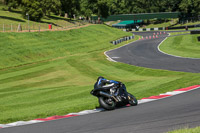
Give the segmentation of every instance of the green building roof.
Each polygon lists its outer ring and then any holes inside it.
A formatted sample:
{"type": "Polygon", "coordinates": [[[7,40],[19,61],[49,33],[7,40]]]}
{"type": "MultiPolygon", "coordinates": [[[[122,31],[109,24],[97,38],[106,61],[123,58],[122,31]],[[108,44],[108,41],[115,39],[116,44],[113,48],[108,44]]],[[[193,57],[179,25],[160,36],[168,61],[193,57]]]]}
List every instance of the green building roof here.
{"type": "MultiPolygon", "coordinates": [[[[108,18],[102,18],[101,16],[101,20],[106,21],[110,21],[125,20],[125,21],[128,20],[142,20],[153,19],[158,18],[156,19],[171,18],[179,18],[181,13],[179,12],[161,12],[159,13],[149,13],[133,14],[127,14],[113,15],[106,17],[108,18]]],[[[98,17],[97,16],[93,16],[92,19],[93,20],[98,20],[98,17]]]]}
{"type": "Polygon", "coordinates": [[[128,21],[122,21],[119,23],[111,25],[115,27],[120,26],[128,26],[133,25],[137,23],[141,23],[142,21],[143,20],[139,20],[133,21],[135,20],[132,20],[128,21]]]}

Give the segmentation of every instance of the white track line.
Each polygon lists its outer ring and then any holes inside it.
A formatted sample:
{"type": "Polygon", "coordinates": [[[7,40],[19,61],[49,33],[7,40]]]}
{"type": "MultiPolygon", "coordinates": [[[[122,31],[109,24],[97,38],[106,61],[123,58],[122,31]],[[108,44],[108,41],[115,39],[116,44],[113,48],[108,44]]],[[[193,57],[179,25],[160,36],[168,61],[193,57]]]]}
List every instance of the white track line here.
{"type": "MultiPolygon", "coordinates": [[[[162,99],[170,97],[176,95],[187,92],[198,89],[200,89],[200,85],[198,85],[193,88],[189,90],[185,91],[177,90],[170,92],[168,92],[164,94],[162,94],[158,95],[162,97],[158,98],[153,98],[151,97],[139,100],[138,99],[138,104],[146,103],[149,102],[162,99]],[[164,95],[169,95],[165,97],[163,97],[161,96],[164,95]]],[[[45,121],[39,120],[31,120],[29,121],[20,121],[12,123],[6,124],[0,124],[1,129],[2,128],[6,128],[10,127],[19,126],[31,124],[42,122],[46,122],[45,121]]],[[[67,115],[77,115],[77,116],[90,114],[92,113],[96,113],[101,112],[106,110],[102,108],[98,108],[100,109],[86,110],[76,113],[71,113],[67,115]]],[[[156,97],[158,96],[154,96],[152,97],[156,97]]],[[[186,87],[189,88],[191,87],[186,87]]],[[[54,119],[57,120],[59,119],[54,119]]]]}
{"type": "MultiPolygon", "coordinates": [[[[124,47],[133,43],[138,42],[136,41],[140,41],[142,40],[137,40],[132,42],[131,42],[125,45],[121,46],[117,48],[115,48],[111,50],[106,51],[105,50],[104,55],[108,58],[106,59],[112,62],[118,62],[116,61],[107,55],[106,53],[110,51],[118,49],[122,47],[124,47]]],[[[119,56],[118,58],[120,58],[119,56]]]]}
{"type": "MultiPolygon", "coordinates": [[[[200,89],[200,84],[199,86],[193,89],[185,91],[176,91],[168,92],[164,94],[160,94],[160,96],[165,95],[169,95],[169,96],[161,98],[149,98],[149,99],[147,98],[139,100],[138,99],[138,104],[146,103],[149,102],[162,99],[166,98],[179,94],[194,90],[199,89],[200,89]]],[[[39,120],[32,120],[28,121],[20,121],[12,123],[6,124],[0,124],[0,128],[6,128],[15,126],[19,126],[31,124],[36,123],[43,122],[45,121],[39,120]]],[[[78,115],[76,116],[91,114],[91,113],[95,113],[103,111],[105,111],[105,109],[101,108],[97,109],[89,110],[85,110],[77,113],[70,113],[66,115],[78,115]]],[[[115,61],[109,57],[106,53],[107,51],[103,53],[106,55],[109,60],[116,62],[117,61],[115,61]]],[[[132,42],[130,43],[126,45],[128,45],[132,43],[134,42],[132,42]]],[[[122,47],[126,46],[125,44],[124,46],[120,46],[122,47]]],[[[138,39],[137,41],[139,41],[138,39]]],[[[116,49],[118,49],[117,47],[116,49]]],[[[55,120],[57,120],[56,118],[55,120]]]]}

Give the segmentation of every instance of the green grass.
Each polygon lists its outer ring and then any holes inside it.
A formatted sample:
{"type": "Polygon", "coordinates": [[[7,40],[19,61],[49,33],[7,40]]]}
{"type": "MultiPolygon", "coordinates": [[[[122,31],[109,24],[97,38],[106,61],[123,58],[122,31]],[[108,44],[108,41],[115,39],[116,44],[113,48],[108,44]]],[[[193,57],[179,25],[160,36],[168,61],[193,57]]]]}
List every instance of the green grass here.
{"type": "Polygon", "coordinates": [[[170,35],[171,36],[184,34],[190,34],[190,31],[185,31],[183,32],[171,32],[170,35]]]}
{"type": "Polygon", "coordinates": [[[128,64],[109,62],[103,52],[123,45],[128,42],[125,42],[119,45],[113,45],[109,42],[124,36],[128,36],[132,34],[117,29],[102,25],[93,25],[84,28],[67,31],[46,32],[36,33],[0,33],[0,106],[0,123],[8,123],[21,120],[28,120],[55,115],[62,115],[73,112],[77,112],[86,109],[94,109],[98,104],[98,99],[89,94],[98,76],[103,76],[108,79],[118,80],[125,83],[129,92],[134,94],[138,99],[162,93],[184,87],[199,84],[200,74],[168,71],[166,70],[156,70],[128,65],[128,64]]]}
{"type": "Polygon", "coordinates": [[[120,22],[121,21],[109,21],[104,23],[110,26],[113,26],[111,25],[116,24],[120,22]]]}
{"type": "Polygon", "coordinates": [[[185,26],[190,25],[195,25],[200,24],[200,21],[196,21],[198,22],[190,22],[182,24],[178,24],[173,27],[185,26]]]}
{"type": "MultiPolygon", "coordinates": [[[[178,19],[173,19],[170,21],[168,21],[160,23],[154,23],[145,25],[144,23],[145,27],[142,28],[149,28],[164,27],[177,27],[181,26],[194,25],[200,24],[200,21],[194,22],[190,22],[182,24],[178,24],[178,19]]],[[[189,28],[189,30],[199,29],[199,27],[195,28],[189,28]]],[[[152,19],[151,21],[153,21],[152,19]]]]}
{"type": "Polygon", "coordinates": [[[197,128],[190,128],[192,129],[187,128],[185,129],[181,129],[173,131],[167,132],[170,133],[200,133],[200,127],[195,127],[197,128]]]}
{"type": "Polygon", "coordinates": [[[150,28],[163,27],[168,27],[174,24],[174,22],[173,21],[170,21],[166,22],[155,24],[156,23],[147,25],[146,26],[145,28],[150,28]]]}
{"type": "MultiPolygon", "coordinates": [[[[4,31],[11,31],[12,28],[12,31],[17,31],[17,28],[20,23],[22,27],[22,30],[28,30],[28,20],[23,18],[21,14],[21,10],[19,9],[14,9],[11,12],[6,10],[7,8],[4,4],[3,6],[0,2],[0,31],[3,31],[3,25],[4,27],[4,31]]],[[[58,16],[52,14],[51,16],[46,16],[40,21],[42,22],[38,22],[30,21],[29,23],[31,31],[32,30],[38,30],[40,25],[40,30],[47,29],[49,24],[52,24],[52,29],[60,29],[65,28],[65,29],[78,26],[81,25],[85,24],[78,21],[73,21],[67,18],[58,16]]]]}
{"type": "MultiPolygon", "coordinates": [[[[182,30],[180,31],[185,30],[186,32],[185,28],[183,29],[174,29],[164,30],[167,31],[179,31],[182,30]]],[[[200,28],[200,27],[195,27],[191,28],[188,28],[188,30],[199,30],[200,28]]]]}
{"type": "MultiPolygon", "coordinates": [[[[199,55],[200,47],[200,43],[197,38],[200,35],[195,35],[189,34],[191,35],[184,35],[169,37],[166,41],[161,44],[160,49],[166,53],[173,55],[184,57],[199,58],[200,58],[200,53],[199,55]]],[[[183,34],[181,33],[173,33],[170,35],[183,34]]],[[[184,31],[183,33],[185,33],[184,31]]]]}

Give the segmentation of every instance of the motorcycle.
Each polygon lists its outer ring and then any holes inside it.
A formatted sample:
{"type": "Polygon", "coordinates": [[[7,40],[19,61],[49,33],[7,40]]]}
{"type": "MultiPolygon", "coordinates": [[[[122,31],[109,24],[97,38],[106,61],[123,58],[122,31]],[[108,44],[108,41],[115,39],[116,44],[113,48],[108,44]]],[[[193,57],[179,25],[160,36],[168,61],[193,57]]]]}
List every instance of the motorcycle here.
{"type": "Polygon", "coordinates": [[[124,105],[130,104],[132,106],[136,106],[138,103],[137,99],[131,94],[126,91],[126,86],[122,83],[118,81],[109,80],[112,81],[110,82],[115,84],[114,86],[108,89],[98,88],[97,86],[97,82],[95,83],[94,88],[90,93],[98,98],[99,103],[101,107],[107,110],[112,110],[116,108],[117,107],[126,106],[124,105]]]}

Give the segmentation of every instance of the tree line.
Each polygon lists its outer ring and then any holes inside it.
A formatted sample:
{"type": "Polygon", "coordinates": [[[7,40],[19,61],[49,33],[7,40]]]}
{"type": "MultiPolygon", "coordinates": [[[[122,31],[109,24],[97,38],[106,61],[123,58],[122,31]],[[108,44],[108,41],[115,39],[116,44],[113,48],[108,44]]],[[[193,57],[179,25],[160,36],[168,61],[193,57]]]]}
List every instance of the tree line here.
{"type": "Polygon", "coordinates": [[[22,15],[23,15],[25,19],[28,13],[30,17],[30,20],[39,21],[43,16],[47,16],[53,13],[57,15],[66,16],[66,15],[70,18],[74,18],[74,15],[79,16],[83,16],[87,18],[89,18],[93,15],[106,18],[106,17],[110,15],[123,14],[149,13],[160,12],[180,12],[186,16],[189,17],[198,17],[199,14],[200,16],[200,0],[3,0],[3,3],[8,6],[8,10],[13,10],[11,9],[20,7],[22,10],[22,15]]]}

